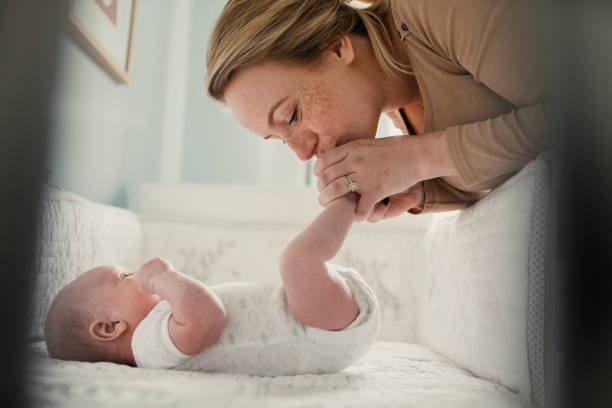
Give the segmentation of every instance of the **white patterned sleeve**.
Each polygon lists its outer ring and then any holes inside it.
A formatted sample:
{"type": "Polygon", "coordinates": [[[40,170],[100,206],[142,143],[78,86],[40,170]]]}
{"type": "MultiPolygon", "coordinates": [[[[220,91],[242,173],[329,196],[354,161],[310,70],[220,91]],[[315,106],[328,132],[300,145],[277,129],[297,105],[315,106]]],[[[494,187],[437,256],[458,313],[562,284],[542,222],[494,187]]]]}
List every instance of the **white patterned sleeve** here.
{"type": "Polygon", "coordinates": [[[176,366],[190,357],[190,356],[181,352],[175,345],[170,337],[168,329],[168,321],[172,313],[170,305],[167,301],[161,300],[140,323],[136,328],[132,337],[131,346],[135,361],[137,366],[143,368],[171,368],[176,366]]]}

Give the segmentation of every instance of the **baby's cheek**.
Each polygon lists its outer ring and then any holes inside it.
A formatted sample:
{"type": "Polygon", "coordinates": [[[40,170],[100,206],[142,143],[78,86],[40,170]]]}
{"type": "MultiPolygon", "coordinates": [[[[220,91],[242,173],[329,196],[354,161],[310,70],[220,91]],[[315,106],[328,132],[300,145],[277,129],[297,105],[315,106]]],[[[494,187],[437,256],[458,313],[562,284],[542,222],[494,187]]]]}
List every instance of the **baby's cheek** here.
{"type": "Polygon", "coordinates": [[[159,296],[155,295],[147,294],[137,291],[136,293],[132,293],[132,300],[134,301],[130,302],[137,319],[142,319],[148,315],[148,314],[155,306],[161,300],[159,296]]]}

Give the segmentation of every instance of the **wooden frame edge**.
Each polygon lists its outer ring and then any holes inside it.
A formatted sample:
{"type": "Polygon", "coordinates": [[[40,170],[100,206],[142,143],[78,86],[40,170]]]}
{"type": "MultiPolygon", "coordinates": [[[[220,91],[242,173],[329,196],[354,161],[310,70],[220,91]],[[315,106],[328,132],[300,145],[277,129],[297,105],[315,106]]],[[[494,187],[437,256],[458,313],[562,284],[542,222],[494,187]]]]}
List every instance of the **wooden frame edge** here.
{"type": "Polygon", "coordinates": [[[68,19],[67,29],[70,34],[97,63],[118,82],[126,84],[130,82],[130,77],[134,38],[135,19],[137,8],[138,0],[133,0],[132,10],[130,22],[129,39],[126,66],[124,70],[117,62],[104,48],[100,43],[78,18],[73,13],[74,0],[69,0],[67,21],[68,19]]]}

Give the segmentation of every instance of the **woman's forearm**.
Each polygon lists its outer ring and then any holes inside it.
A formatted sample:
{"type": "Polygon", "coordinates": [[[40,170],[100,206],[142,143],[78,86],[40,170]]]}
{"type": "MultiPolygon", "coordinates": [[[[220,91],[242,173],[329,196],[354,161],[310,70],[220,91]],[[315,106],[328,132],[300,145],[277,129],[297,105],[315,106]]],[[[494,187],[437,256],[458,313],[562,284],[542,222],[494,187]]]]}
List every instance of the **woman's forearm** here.
{"type": "Polygon", "coordinates": [[[418,175],[419,181],[433,179],[438,177],[451,176],[457,176],[458,172],[450,154],[448,147],[444,138],[444,131],[438,131],[416,136],[407,136],[406,142],[411,144],[411,147],[417,151],[411,151],[409,159],[418,158],[418,175]]]}

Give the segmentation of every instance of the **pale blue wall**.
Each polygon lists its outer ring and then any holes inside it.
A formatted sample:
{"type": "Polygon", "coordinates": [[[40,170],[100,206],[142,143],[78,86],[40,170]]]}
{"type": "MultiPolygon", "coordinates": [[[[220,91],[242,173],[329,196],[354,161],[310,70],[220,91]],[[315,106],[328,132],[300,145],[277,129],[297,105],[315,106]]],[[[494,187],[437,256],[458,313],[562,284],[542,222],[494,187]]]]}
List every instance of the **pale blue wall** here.
{"type": "Polygon", "coordinates": [[[303,185],[306,179],[306,165],[300,162],[288,148],[277,141],[265,141],[243,129],[232,116],[230,112],[221,110],[221,104],[210,99],[206,94],[203,83],[206,70],[206,47],[213,24],[227,0],[193,1],[191,26],[185,132],[183,144],[182,180],[192,182],[233,183],[284,186],[303,185]]]}
{"type": "Polygon", "coordinates": [[[93,200],[136,209],[139,184],[145,181],[159,178],[160,121],[163,104],[162,94],[166,65],[164,59],[167,51],[166,40],[168,29],[166,22],[171,2],[160,0],[148,0],[139,2],[136,24],[132,65],[132,81],[127,85],[118,84],[66,33],[61,40],[62,53],[52,114],[53,125],[52,129],[53,143],[48,167],[51,173],[51,182],[93,200]]]}
{"type": "Polygon", "coordinates": [[[52,115],[52,135],[54,140],[48,165],[51,173],[51,183],[95,201],[137,210],[140,185],[145,181],[227,183],[285,186],[302,186],[306,178],[306,167],[283,144],[266,142],[242,129],[229,112],[221,112],[221,105],[207,98],[203,85],[206,45],[209,33],[226,0],[148,0],[138,2],[131,81],[128,85],[117,84],[68,34],[63,34],[61,60],[52,115]]]}

